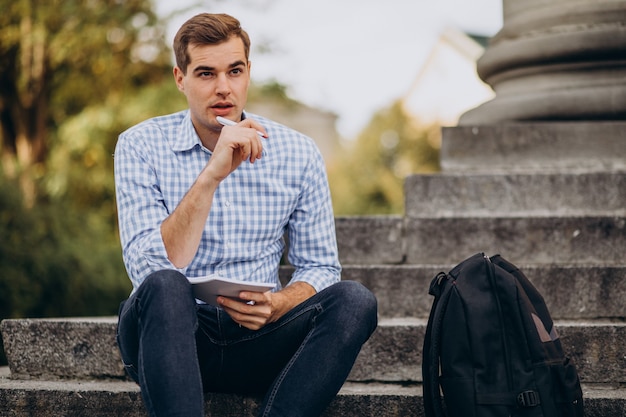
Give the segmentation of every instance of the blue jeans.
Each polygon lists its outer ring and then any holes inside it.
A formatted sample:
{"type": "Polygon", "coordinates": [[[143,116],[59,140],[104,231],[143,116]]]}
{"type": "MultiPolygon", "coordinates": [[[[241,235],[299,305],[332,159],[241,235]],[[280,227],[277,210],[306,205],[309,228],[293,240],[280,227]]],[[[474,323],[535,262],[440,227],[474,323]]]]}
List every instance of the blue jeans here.
{"type": "Polygon", "coordinates": [[[203,392],[225,392],[245,394],[264,394],[259,416],[319,416],[335,396],[345,381],[361,348],[377,326],[377,302],[372,293],[356,281],[342,281],[329,287],[297,306],[277,321],[255,331],[240,327],[221,308],[196,304],[188,280],[177,271],[165,270],[152,274],[120,307],[117,338],[123,362],[129,375],[140,385],[143,399],[150,416],[204,416],[203,392]]]}

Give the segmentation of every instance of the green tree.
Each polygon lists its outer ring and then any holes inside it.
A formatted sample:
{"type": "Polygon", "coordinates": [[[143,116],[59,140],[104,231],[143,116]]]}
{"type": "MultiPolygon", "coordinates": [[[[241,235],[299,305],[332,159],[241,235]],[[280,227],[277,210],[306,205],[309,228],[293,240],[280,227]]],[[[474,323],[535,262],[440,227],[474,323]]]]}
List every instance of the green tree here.
{"type": "MultiPolygon", "coordinates": [[[[0,318],[116,314],[118,303],[130,292],[130,284],[123,267],[116,227],[113,176],[113,151],[117,134],[147,115],[139,109],[140,103],[155,114],[158,106],[165,110],[180,97],[178,91],[155,92],[158,88],[152,86],[171,80],[170,47],[164,42],[164,27],[154,14],[151,0],[0,0],[0,161],[0,270],[0,318]]],[[[5,363],[0,352],[0,364],[5,363]]]]}
{"type": "MultiPolygon", "coordinates": [[[[177,89],[172,79],[168,78],[160,83],[137,90],[136,94],[121,102],[119,98],[111,97],[104,103],[92,106],[69,118],[60,126],[49,155],[47,175],[37,183],[41,190],[32,206],[25,207],[22,192],[15,179],[5,178],[0,171],[0,269],[4,270],[0,278],[0,318],[102,315],[116,314],[119,302],[129,294],[131,287],[122,262],[117,230],[113,172],[113,153],[118,134],[135,123],[156,115],[177,111],[187,107],[184,97],[177,89]]],[[[0,351],[0,364],[4,363],[0,351]]]]}
{"type": "MultiPolygon", "coordinates": [[[[0,270],[0,319],[15,317],[41,317],[83,315],[115,315],[119,302],[130,293],[130,286],[122,264],[118,242],[111,237],[110,226],[102,220],[85,215],[70,204],[59,201],[36,200],[32,207],[25,207],[20,187],[15,180],[7,179],[0,172],[0,270]]],[[[0,349],[0,364],[6,364],[0,349]]]]}
{"type": "Polygon", "coordinates": [[[44,174],[46,160],[56,128],[67,118],[77,114],[92,103],[101,103],[114,94],[123,95],[140,87],[161,79],[169,68],[170,52],[164,41],[164,29],[151,8],[151,0],[0,0],[0,80],[0,158],[4,173],[10,177],[21,176],[21,184],[32,204],[36,191],[31,179],[44,174]]]}
{"type": "Polygon", "coordinates": [[[148,118],[181,110],[187,107],[185,98],[177,89],[172,76],[161,81],[137,90],[130,96],[112,95],[105,102],[87,107],[80,113],[67,119],[59,128],[48,158],[46,177],[40,182],[48,196],[59,201],[71,201],[75,208],[83,212],[84,217],[106,221],[111,227],[110,234],[116,231],[116,210],[114,196],[113,155],[118,135],[127,128],[148,118]]]}
{"type": "Polygon", "coordinates": [[[404,209],[403,181],[408,174],[439,171],[439,160],[440,126],[423,126],[405,112],[400,102],[396,102],[389,107],[376,113],[367,126],[354,142],[349,144],[342,153],[343,157],[338,158],[341,162],[329,169],[329,180],[333,197],[334,210],[337,215],[391,214],[401,214],[404,209]]]}

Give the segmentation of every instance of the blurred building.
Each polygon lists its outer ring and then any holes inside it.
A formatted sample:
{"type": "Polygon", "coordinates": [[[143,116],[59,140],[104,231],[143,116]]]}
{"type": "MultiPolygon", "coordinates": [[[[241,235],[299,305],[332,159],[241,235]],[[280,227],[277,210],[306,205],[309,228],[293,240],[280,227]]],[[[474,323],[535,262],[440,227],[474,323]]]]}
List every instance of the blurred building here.
{"type": "Polygon", "coordinates": [[[336,155],[340,140],[336,127],[338,116],[334,113],[311,107],[295,101],[289,100],[273,99],[253,100],[248,103],[247,109],[251,112],[271,119],[299,131],[313,139],[319,148],[328,166],[332,164],[336,155]]]}
{"type": "Polygon", "coordinates": [[[487,43],[487,37],[473,36],[452,28],[448,28],[441,33],[407,93],[402,99],[405,110],[419,120],[427,124],[436,123],[449,126],[456,125],[461,114],[470,109],[494,97],[494,91],[479,78],[476,69],[476,62],[483,53],[487,43]]]}
{"type": "MultiPolygon", "coordinates": [[[[487,37],[469,35],[456,29],[448,28],[442,32],[406,94],[401,99],[406,112],[426,124],[456,125],[461,114],[494,97],[494,91],[477,76],[476,61],[484,52],[487,42],[487,37]]],[[[262,100],[250,99],[246,110],[272,119],[300,131],[314,139],[319,147],[328,165],[333,164],[340,142],[340,136],[336,129],[337,115],[331,112],[307,106],[299,102],[283,97],[279,94],[265,93],[262,100]]]]}

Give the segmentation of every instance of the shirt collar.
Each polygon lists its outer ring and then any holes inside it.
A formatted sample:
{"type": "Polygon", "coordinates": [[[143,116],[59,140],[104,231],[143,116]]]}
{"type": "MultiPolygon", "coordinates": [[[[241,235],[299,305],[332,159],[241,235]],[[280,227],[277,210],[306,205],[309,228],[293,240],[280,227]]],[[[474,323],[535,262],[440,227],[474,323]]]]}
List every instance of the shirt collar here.
{"type": "MultiPolygon", "coordinates": [[[[201,141],[192,123],[189,110],[188,109],[178,128],[178,134],[172,145],[172,151],[179,152],[190,150],[197,145],[201,147],[202,145],[201,141]]],[[[248,117],[245,110],[242,114],[242,121],[248,117]]]]}
{"type": "Polygon", "coordinates": [[[200,139],[196,132],[190,117],[190,112],[187,110],[185,115],[181,121],[178,127],[178,131],[176,136],[172,144],[172,151],[186,151],[192,149],[195,145],[202,146],[200,139]]]}

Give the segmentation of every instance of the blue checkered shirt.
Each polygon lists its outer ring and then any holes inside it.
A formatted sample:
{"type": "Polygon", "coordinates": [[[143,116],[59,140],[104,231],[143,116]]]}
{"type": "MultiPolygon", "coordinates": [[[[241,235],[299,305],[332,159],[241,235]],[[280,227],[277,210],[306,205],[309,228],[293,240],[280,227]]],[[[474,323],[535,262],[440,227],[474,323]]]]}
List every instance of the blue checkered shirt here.
{"type": "Polygon", "coordinates": [[[115,153],[115,177],[119,224],[124,263],[134,288],[138,288],[147,275],[160,269],[175,269],[190,277],[212,274],[258,282],[271,282],[279,285],[278,268],[285,247],[284,236],[286,231],[289,242],[288,260],[296,268],[290,282],[305,281],[319,291],[339,280],[341,268],[338,259],[333,213],[324,162],[319,150],[311,139],[287,127],[252,114],[245,114],[263,124],[269,137],[264,143],[264,157],[253,164],[244,162],[218,185],[197,254],[186,268],[178,269],[168,260],[159,226],[176,208],[210,158],[212,153],[202,145],[191,122],[189,111],[148,119],[120,134],[115,153]]]}

